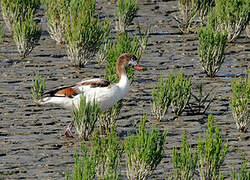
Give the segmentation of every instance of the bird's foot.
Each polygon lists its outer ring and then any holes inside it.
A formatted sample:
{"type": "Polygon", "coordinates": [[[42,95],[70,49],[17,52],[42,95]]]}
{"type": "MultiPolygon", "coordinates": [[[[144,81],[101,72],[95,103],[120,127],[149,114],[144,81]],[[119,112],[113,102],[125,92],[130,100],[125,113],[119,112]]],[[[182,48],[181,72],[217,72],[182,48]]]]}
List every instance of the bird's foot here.
{"type": "Polygon", "coordinates": [[[73,123],[72,121],[71,123],[67,125],[66,130],[65,128],[64,136],[68,138],[75,138],[75,136],[73,132],[72,133],[73,123]]]}

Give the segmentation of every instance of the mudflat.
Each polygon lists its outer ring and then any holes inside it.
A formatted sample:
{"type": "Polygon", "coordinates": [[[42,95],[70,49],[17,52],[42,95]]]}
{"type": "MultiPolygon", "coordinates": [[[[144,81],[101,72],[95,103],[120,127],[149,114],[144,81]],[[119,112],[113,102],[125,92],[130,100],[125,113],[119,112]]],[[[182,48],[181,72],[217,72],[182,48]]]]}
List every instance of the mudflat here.
{"type": "MultiPolygon", "coordinates": [[[[140,60],[140,64],[148,68],[149,70],[135,73],[134,81],[126,98],[117,122],[120,136],[124,137],[129,132],[134,132],[138,127],[141,116],[146,113],[148,121],[146,126],[149,130],[154,127],[168,131],[165,146],[165,157],[157,168],[151,179],[166,179],[172,171],[172,164],[171,159],[173,147],[181,145],[182,134],[185,130],[190,144],[196,144],[199,135],[202,136],[207,128],[207,116],[212,113],[224,139],[229,141],[229,150],[222,168],[222,174],[229,179],[228,175],[231,174],[231,168],[240,166],[241,159],[244,155],[250,163],[250,133],[240,133],[236,128],[229,104],[229,98],[231,94],[231,82],[235,77],[244,76],[250,65],[250,41],[245,32],[234,42],[227,45],[225,61],[215,78],[207,78],[198,62],[198,38],[196,33],[184,34],[180,33],[176,22],[173,17],[179,14],[176,0],[170,1],[156,0],[152,1],[140,0],[138,15],[129,28],[131,33],[138,34],[136,28],[138,23],[143,30],[150,28],[149,40],[147,48],[140,60]],[[198,94],[198,85],[203,84],[205,93],[209,93],[213,88],[214,100],[207,112],[203,115],[193,115],[185,112],[174,120],[173,115],[170,111],[161,122],[157,122],[151,114],[152,88],[157,82],[161,74],[165,77],[172,71],[176,72],[183,69],[184,74],[192,77],[192,83],[193,93],[198,94]]],[[[46,23],[42,23],[43,33],[38,45],[26,59],[20,59],[15,44],[9,32],[5,33],[4,41],[0,46],[0,158],[0,179],[64,179],[65,171],[71,171],[73,166],[73,153],[80,148],[80,139],[67,139],[62,135],[66,126],[72,119],[70,111],[54,106],[36,106],[32,99],[31,88],[34,75],[38,72],[47,79],[46,84],[46,90],[57,86],[73,84],[83,79],[99,77],[103,79],[105,65],[99,65],[97,61],[91,61],[85,68],[77,69],[68,60],[64,45],[57,45],[55,41],[51,39],[47,31],[46,23]]],[[[115,4],[104,0],[100,0],[96,4],[101,17],[108,17],[114,20],[114,14],[115,4]]],[[[39,18],[45,19],[41,9],[39,18]]],[[[125,175],[125,165],[121,171],[125,175]]],[[[112,20],[112,28],[116,22],[112,20]]],[[[116,31],[112,30],[113,36],[116,31]]],[[[4,22],[1,16],[0,21],[4,22]]]]}

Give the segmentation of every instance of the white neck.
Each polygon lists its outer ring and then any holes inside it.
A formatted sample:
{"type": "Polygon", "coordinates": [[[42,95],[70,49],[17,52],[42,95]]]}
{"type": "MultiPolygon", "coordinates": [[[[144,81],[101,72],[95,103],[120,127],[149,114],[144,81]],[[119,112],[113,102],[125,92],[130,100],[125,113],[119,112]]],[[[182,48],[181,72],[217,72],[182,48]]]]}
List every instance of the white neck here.
{"type": "Polygon", "coordinates": [[[129,80],[126,74],[122,73],[119,81],[117,84],[117,85],[120,89],[120,94],[122,99],[128,92],[128,91],[130,84],[129,80]]]}

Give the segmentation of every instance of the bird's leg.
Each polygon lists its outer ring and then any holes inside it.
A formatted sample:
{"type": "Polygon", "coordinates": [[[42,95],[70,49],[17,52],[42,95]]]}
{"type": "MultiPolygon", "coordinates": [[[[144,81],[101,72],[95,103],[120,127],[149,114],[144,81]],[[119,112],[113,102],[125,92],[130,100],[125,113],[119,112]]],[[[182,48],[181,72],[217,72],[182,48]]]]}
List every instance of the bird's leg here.
{"type": "Polygon", "coordinates": [[[72,133],[72,129],[74,125],[73,121],[71,121],[70,124],[68,124],[65,130],[64,134],[66,137],[73,138],[75,137],[73,131],[72,133]]]}

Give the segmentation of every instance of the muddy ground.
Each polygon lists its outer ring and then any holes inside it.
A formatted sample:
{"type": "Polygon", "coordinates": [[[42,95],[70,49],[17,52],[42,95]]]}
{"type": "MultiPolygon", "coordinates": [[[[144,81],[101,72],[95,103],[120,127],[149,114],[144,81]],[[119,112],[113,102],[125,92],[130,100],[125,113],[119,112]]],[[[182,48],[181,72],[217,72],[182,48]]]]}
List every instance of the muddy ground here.
{"type": "MultiPolygon", "coordinates": [[[[244,134],[238,132],[235,122],[232,117],[229,105],[229,97],[231,93],[231,82],[235,76],[245,76],[246,68],[250,66],[250,40],[243,32],[237,41],[227,46],[225,61],[215,79],[207,78],[202,71],[198,61],[197,46],[198,42],[197,35],[193,33],[184,35],[180,34],[176,22],[172,16],[178,15],[177,1],[152,1],[140,0],[139,5],[140,9],[134,23],[130,28],[133,32],[138,22],[143,29],[150,28],[150,35],[147,49],[140,62],[143,66],[148,67],[148,71],[136,72],[135,80],[125,100],[125,104],[118,119],[118,129],[122,136],[127,133],[135,130],[141,117],[145,113],[149,114],[147,128],[149,129],[155,126],[162,130],[168,130],[165,148],[165,156],[155,172],[151,179],[166,179],[171,171],[171,151],[174,146],[180,146],[182,133],[185,129],[190,144],[195,144],[198,138],[206,130],[208,113],[213,113],[217,124],[221,130],[223,138],[229,142],[230,149],[222,168],[222,172],[227,178],[233,166],[240,167],[241,157],[245,154],[249,162],[250,158],[250,131],[244,134]],[[173,115],[169,112],[160,124],[150,116],[150,107],[152,87],[162,73],[164,77],[172,70],[176,71],[184,69],[185,75],[192,76],[193,89],[196,93],[199,83],[204,83],[205,92],[209,92],[214,88],[215,99],[207,113],[203,115],[189,115],[185,113],[177,119],[170,120],[173,115]]],[[[47,79],[46,85],[48,89],[62,85],[72,84],[86,78],[103,77],[104,73],[104,66],[98,65],[96,61],[90,63],[83,69],[77,69],[73,67],[67,57],[64,46],[57,45],[49,36],[46,30],[46,24],[43,24],[43,34],[39,44],[27,58],[21,59],[18,54],[14,42],[9,33],[5,30],[4,42],[0,46],[0,152],[0,179],[64,179],[64,172],[72,169],[74,151],[79,148],[80,143],[78,139],[66,139],[62,134],[67,123],[71,121],[71,112],[55,106],[38,107],[33,102],[30,89],[32,84],[32,80],[37,71],[47,79]]],[[[107,16],[113,18],[115,5],[104,0],[99,0],[97,6],[103,17],[107,16]]]]}

